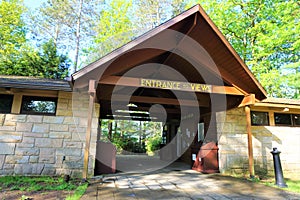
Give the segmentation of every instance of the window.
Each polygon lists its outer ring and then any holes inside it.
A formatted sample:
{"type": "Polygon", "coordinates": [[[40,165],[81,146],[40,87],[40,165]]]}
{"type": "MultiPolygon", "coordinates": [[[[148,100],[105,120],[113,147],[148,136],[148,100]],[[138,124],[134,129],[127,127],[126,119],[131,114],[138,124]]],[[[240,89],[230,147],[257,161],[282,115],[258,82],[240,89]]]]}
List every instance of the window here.
{"type": "Polygon", "coordinates": [[[300,126],[300,114],[294,114],[293,117],[294,126],[300,126]]]}
{"type": "Polygon", "coordinates": [[[288,126],[300,126],[300,114],[288,114],[278,113],[274,113],[275,121],[275,125],[288,126]]]}
{"type": "Polygon", "coordinates": [[[13,100],[13,95],[1,94],[0,95],[0,113],[11,113],[11,111],[13,100]]]}
{"type": "Polygon", "coordinates": [[[27,96],[23,96],[21,110],[21,114],[30,114],[51,115],[55,115],[56,112],[57,98],[49,97],[43,97],[27,96]]]}
{"type": "Polygon", "coordinates": [[[198,142],[203,141],[204,141],[204,123],[198,123],[198,142]]]}
{"type": "Polygon", "coordinates": [[[293,125],[292,124],[291,114],[275,113],[274,112],[275,124],[276,125],[289,126],[293,125]]]}
{"type": "Polygon", "coordinates": [[[264,126],[268,126],[269,124],[269,117],[268,112],[261,112],[255,111],[251,111],[251,124],[255,126],[260,126],[258,125],[264,126]]]}

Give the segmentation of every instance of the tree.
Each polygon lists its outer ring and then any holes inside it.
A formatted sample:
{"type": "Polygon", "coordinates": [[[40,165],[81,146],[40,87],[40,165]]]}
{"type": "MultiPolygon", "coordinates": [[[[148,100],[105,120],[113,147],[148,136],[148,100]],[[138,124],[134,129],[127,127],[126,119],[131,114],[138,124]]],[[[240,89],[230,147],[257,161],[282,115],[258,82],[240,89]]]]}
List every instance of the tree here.
{"type": "Polygon", "coordinates": [[[15,64],[15,65],[6,68],[6,70],[1,70],[2,74],[14,75],[29,76],[33,76],[54,79],[62,79],[68,76],[68,72],[70,64],[70,60],[64,55],[59,55],[56,48],[55,43],[51,40],[41,45],[41,49],[42,50],[38,51],[30,47],[23,50],[22,54],[15,64]]]}
{"type": "Polygon", "coordinates": [[[0,74],[30,76],[36,76],[48,78],[62,79],[68,75],[69,61],[67,57],[63,55],[59,55],[53,40],[45,42],[41,45],[42,50],[37,50],[31,46],[29,42],[26,39],[26,30],[24,21],[21,19],[26,10],[22,2],[23,1],[11,0],[7,0],[5,1],[0,1],[0,74]]]}
{"type": "Polygon", "coordinates": [[[133,25],[130,19],[130,8],[132,4],[131,0],[125,0],[127,1],[119,0],[113,0],[103,9],[100,14],[95,20],[97,22],[94,30],[96,34],[93,38],[93,44],[90,48],[86,50],[89,54],[90,58],[88,61],[91,62],[105,55],[115,49],[123,45],[131,40],[134,36],[133,25]]]}
{"type": "Polygon", "coordinates": [[[4,72],[13,67],[17,62],[19,58],[20,52],[26,42],[25,31],[25,25],[21,17],[25,10],[25,8],[22,3],[22,1],[12,0],[0,0],[0,71],[4,72]]]}
{"type": "Polygon", "coordinates": [[[136,2],[137,7],[136,14],[138,23],[137,24],[138,28],[142,30],[149,30],[154,28],[164,22],[171,17],[171,13],[167,11],[170,6],[167,0],[162,0],[158,1],[154,0],[141,0],[136,2]]]}
{"type": "Polygon", "coordinates": [[[177,0],[140,0],[135,2],[136,7],[135,12],[135,16],[137,17],[133,19],[137,27],[135,28],[138,30],[143,30],[143,32],[152,29],[168,20],[172,17],[179,14],[184,11],[187,4],[187,1],[177,0]]]}
{"type": "Polygon", "coordinates": [[[77,71],[82,58],[81,54],[82,54],[81,50],[85,48],[90,43],[92,35],[94,35],[92,28],[94,25],[95,18],[97,18],[99,12],[102,4],[102,0],[49,0],[45,3],[33,13],[31,15],[31,28],[32,38],[43,42],[52,39],[60,51],[69,52],[71,51],[74,52],[74,60],[73,58],[74,71],[77,71]]]}
{"type": "Polygon", "coordinates": [[[70,61],[67,56],[63,55],[59,55],[56,47],[53,41],[51,39],[50,41],[45,43],[42,45],[41,60],[40,66],[42,66],[42,73],[44,77],[55,79],[62,79],[68,76],[68,70],[70,66],[70,61]]]}

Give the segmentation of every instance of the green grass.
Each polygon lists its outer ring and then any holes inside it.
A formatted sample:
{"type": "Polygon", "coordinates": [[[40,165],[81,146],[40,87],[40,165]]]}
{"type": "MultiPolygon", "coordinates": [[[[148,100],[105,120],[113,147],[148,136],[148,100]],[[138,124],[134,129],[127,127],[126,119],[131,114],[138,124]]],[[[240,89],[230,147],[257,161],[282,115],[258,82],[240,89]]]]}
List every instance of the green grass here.
{"type": "MultiPolygon", "coordinates": [[[[286,179],[285,181],[288,187],[286,188],[281,188],[281,189],[297,193],[300,193],[300,180],[294,180],[286,179]]],[[[274,187],[278,187],[279,186],[275,185],[275,180],[268,180],[266,181],[262,181],[262,183],[268,186],[274,187]]]]}
{"type": "Polygon", "coordinates": [[[300,180],[295,180],[285,179],[285,183],[286,183],[288,187],[286,188],[281,188],[276,185],[275,184],[275,179],[272,177],[264,177],[263,181],[258,178],[251,179],[247,179],[247,180],[258,183],[263,184],[268,186],[273,187],[279,188],[284,190],[296,193],[300,193],[300,180]]]}
{"type": "Polygon", "coordinates": [[[20,176],[3,176],[5,177],[0,177],[0,188],[4,189],[5,188],[11,190],[29,191],[56,190],[68,190],[66,191],[74,190],[77,188],[79,180],[70,180],[70,182],[66,183],[62,177],[36,176],[38,177],[20,176]]]}
{"type": "Polygon", "coordinates": [[[88,183],[85,183],[77,187],[73,195],[68,196],[66,199],[67,200],[79,200],[81,197],[85,192],[88,186],[88,183]]]}
{"type": "MultiPolygon", "coordinates": [[[[0,175],[0,190],[4,190],[4,189],[13,191],[14,190],[25,191],[29,192],[34,191],[40,191],[44,193],[47,193],[47,191],[59,191],[63,190],[68,191],[74,191],[73,195],[70,195],[65,199],[70,200],[78,200],[85,192],[88,186],[88,183],[83,183],[82,185],[79,179],[71,179],[67,184],[62,177],[39,176],[34,177],[30,176],[5,176],[1,177],[0,175]]],[[[26,196],[24,196],[24,199],[26,199],[26,196]]]]}

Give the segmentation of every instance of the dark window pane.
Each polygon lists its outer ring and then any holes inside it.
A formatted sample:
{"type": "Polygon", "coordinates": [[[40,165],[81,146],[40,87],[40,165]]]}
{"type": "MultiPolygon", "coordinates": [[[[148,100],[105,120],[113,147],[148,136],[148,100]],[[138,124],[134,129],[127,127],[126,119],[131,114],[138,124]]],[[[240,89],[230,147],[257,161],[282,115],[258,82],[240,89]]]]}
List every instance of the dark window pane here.
{"type": "Polygon", "coordinates": [[[55,115],[56,111],[57,98],[47,97],[40,97],[24,96],[23,99],[22,104],[22,108],[21,113],[24,114],[42,114],[55,115]]]}
{"type": "Polygon", "coordinates": [[[292,125],[291,116],[291,114],[290,114],[274,113],[275,121],[275,125],[292,125]]]}
{"type": "Polygon", "coordinates": [[[295,127],[296,126],[300,126],[300,114],[294,114],[293,116],[294,122],[295,127]]]}
{"type": "Polygon", "coordinates": [[[254,125],[269,125],[269,119],[268,112],[263,112],[251,111],[251,124],[254,125]]]}
{"type": "Polygon", "coordinates": [[[0,94],[0,113],[10,113],[11,111],[11,109],[13,101],[13,95],[0,94]]]}

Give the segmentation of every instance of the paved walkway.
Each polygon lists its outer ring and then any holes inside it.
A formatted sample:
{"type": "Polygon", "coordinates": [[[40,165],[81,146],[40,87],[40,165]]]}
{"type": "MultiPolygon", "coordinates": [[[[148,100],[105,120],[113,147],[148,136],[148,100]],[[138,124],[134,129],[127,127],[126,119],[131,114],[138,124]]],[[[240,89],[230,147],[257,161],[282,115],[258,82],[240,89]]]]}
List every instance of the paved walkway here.
{"type": "Polygon", "coordinates": [[[300,194],[295,194],[284,191],[280,189],[269,187],[230,177],[226,177],[216,174],[202,174],[193,170],[189,170],[181,165],[174,165],[172,166],[152,173],[136,174],[122,174],[106,175],[103,177],[95,177],[82,199],[101,200],[156,200],[166,200],[170,199],[183,200],[221,200],[238,199],[242,200],[246,199],[287,199],[300,200],[300,194]]]}

